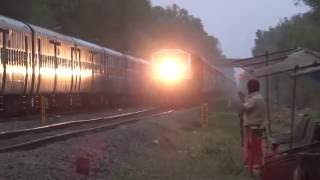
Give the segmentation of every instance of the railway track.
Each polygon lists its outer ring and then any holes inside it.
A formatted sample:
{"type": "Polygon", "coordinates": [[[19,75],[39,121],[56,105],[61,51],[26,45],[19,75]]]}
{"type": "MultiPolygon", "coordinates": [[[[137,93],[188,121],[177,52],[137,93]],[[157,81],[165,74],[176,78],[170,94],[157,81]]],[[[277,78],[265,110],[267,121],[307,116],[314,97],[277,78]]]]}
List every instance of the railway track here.
{"type": "Polygon", "coordinates": [[[103,130],[112,129],[118,127],[122,125],[136,122],[144,119],[150,117],[155,117],[165,115],[174,111],[172,110],[168,110],[150,109],[147,110],[130,113],[120,115],[83,120],[73,121],[55,124],[47,126],[43,126],[35,128],[12,131],[4,132],[0,132],[0,153],[14,152],[17,151],[31,150],[43,145],[65,140],[69,138],[93,132],[97,132],[103,130]]]}

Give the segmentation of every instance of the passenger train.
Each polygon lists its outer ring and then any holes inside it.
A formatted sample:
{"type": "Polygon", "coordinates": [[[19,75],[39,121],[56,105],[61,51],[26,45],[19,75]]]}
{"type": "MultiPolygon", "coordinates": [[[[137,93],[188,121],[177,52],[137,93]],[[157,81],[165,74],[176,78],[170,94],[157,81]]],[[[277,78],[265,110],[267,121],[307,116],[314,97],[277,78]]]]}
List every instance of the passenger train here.
{"type": "MultiPolygon", "coordinates": [[[[86,41],[54,32],[43,28],[2,16],[0,16],[0,109],[4,112],[11,114],[18,114],[22,112],[28,112],[37,111],[40,105],[39,100],[42,95],[48,98],[48,109],[61,109],[81,107],[93,107],[111,104],[116,104],[133,103],[138,102],[143,103],[147,101],[155,94],[154,88],[159,87],[154,85],[156,81],[151,78],[151,62],[118,52],[86,41]]],[[[199,91],[210,91],[209,85],[213,90],[223,86],[216,84],[220,81],[225,83],[228,82],[218,78],[224,78],[223,73],[208,65],[204,65],[199,57],[197,63],[202,68],[201,73],[201,80],[205,83],[198,83],[197,81],[188,81],[193,83],[197,82],[197,86],[192,85],[188,87],[197,87],[199,91]]],[[[192,57],[186,61],[190,62],[189,66],[192,66],[192,57]]],[[[174,90],[179,94],[179,90],[174,90]]]]}

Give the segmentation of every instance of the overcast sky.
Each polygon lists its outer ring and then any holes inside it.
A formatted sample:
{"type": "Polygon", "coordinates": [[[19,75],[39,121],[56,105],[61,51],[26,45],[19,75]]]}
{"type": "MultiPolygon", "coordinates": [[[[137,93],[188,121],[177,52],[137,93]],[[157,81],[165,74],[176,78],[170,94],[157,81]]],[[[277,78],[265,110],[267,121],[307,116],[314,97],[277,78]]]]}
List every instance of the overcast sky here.
{"type": "Polygon", "coordinates": [[[258,29],[266,30],[271,26],[275,26],[280,20],[286,17],[290,17],[295,14],[304,12],[308,10],[308,8],[304,6],[294,6],[294,0],[152,0],[153,4],[156,5],[166,6],[175,3],[181,7],[186,9],[195,16],[201,18],[206,30],[209,34],[213,35],[219,39],[223,51],[226,56],[230,58],[243,58],[251,56],[251,50],[254,45],[255,34],[258,29]]]}

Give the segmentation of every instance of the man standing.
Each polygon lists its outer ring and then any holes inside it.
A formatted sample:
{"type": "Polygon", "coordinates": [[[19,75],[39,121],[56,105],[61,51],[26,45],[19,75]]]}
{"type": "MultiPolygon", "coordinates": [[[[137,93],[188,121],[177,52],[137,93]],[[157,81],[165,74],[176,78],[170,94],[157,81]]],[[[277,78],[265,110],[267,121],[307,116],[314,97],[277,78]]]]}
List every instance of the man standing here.
{"type": "Polygon", "coordinates": [[[267,124],[266,121],[266,103],[264,97],[260,93],[260,85],[258,80],[253,79],[248,81],[247,86],[248,91],[248,95],[246,98],[243,94],[239,93],[241,104],[240,118],[244,119],[242,124],[243,132],[243,150],[245,165],[248,170],[253,173],[258,173],[259,169],[263,164],[263,152],[262,147],[263,137],[265,133],[265,128],[267,124]]]}

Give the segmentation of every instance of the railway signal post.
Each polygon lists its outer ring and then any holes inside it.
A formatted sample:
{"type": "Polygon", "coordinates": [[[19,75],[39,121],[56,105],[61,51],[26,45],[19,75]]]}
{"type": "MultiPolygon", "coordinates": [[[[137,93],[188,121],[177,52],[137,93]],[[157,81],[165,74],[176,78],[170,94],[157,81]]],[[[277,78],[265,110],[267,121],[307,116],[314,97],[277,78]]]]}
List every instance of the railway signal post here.
{"type": "Polygon", "coordinates": [[[208,104],[203,104],[202,107],[202,128],[208,128],[208,104]]]}
{"type": "Polygon", "coordinates": [[[47,123],[46,114],[46,110],[48,102],[46,97],[42,96],[41,97],[40,101],[41,107],[40,106],[41,110],[41,123],[44,125],[48,124],[47,123]]]}

